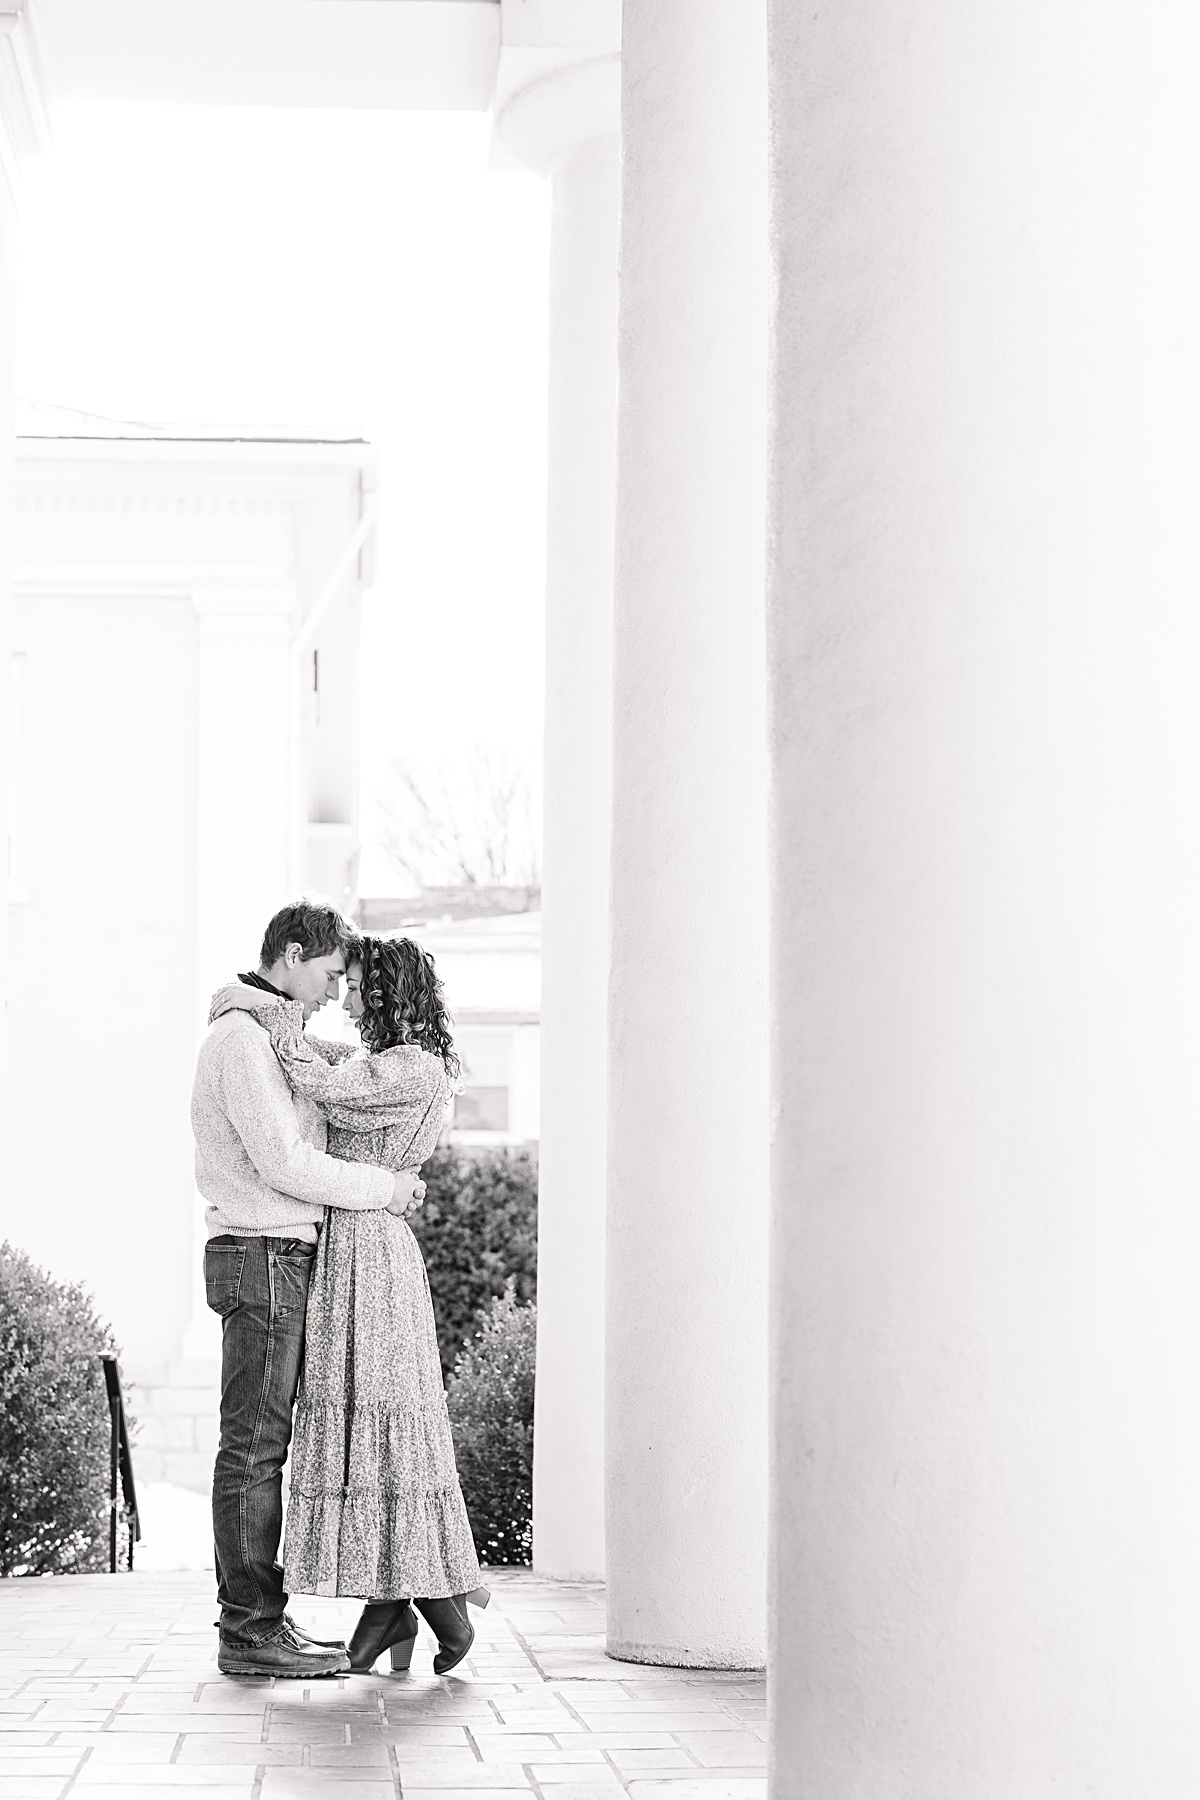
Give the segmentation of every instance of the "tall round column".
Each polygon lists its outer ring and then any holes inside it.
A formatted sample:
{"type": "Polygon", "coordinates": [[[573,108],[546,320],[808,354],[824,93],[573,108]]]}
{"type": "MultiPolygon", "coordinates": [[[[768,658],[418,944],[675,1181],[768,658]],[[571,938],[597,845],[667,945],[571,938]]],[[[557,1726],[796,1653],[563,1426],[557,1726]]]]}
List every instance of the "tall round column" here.
{"type": "MultiPolygon", "coordinates": [[[[9,968],[14,949],[13,910],[25,875],[19,839],[13,836],[19,821],[9,818],[14,783],[13,760],[18,781],[21,754],[19,709],[14,715],[13,666],[11,646],[12,554],[15,521],[14,326],[17,249],[16,242],[17,220],[13,195],[4,174],[0,171],[0,833],[7,850],[3,862],[4,888],[0,950],[5,962],[4,991],[0,999],[0,1143],[5,1142],[13,1124],[4,1098],[10,1090],[7,1065],[8,1037],[2,1027],[8,1010],[9,968]]],[[[8,1156],[0,1164],[0,1236],[20,1241],[19,1219],[10,1215],[8,1156]]]]}
{"type": "Polygon", "coordinates": [[[775,1063],[773,1792],[780,1798],[1187,1799],[1200,1791],[1200,1303],[1200,532],[1200,210],[1200,34],[1194,14],[1165,0],[1119,5],[874,4],[820,10],[775,0],[772,62],[777,290],[770,641],[773,700],[775,1063]]]}
{"type": "MultiPolygon", "coordinates": [[[[14,344],[18,249],[18,214],[22,166],[50,140],[46,93],[38,41],[28,0],[10,0],[0,14],[0,843],[6,847],[0,866],[4,890],[0,897],[0,950],[6,970],[0,994],[0,1144],[15,1122],[5,1116],[3,1096],[8,1092],[5,1067],[6,1040],[2,1024],[7,1008],[8,965],[14,952],[11,908],[21,903],[26,871],[21,866],[22,844],[12,833],[19,824],[20,796],[16,795],[18,817],[10,819],[11,755],[19,777],[21,717],[12,710],[10,627],[15,498],[14,344]]],[[[9,1229],[7,1169],[0,1157],[0,1238],[9,1229]]],[[[19,1240],[19,1222],[14,1214],[10,1227],[19,1240]]]]}
{"type": "Polygon", "coordinates": [[[765,1642],[766,1450],[766,902],[763,596],[766,321],[765,53],[762,17],[742,0],[627,0],[624,16],[617,548],[615,621],[607,1365],[608,1649],[620,1659],[734,1668],[762,1664],[765,1642]]]}
{"type": "Polygon", "coordinates": [[[615,54],[572,63],[516,92],[497,121],[499,136],[526,165],[552,177],[542,973],[538,1263],[538,1334],[534,1476],[534,1564],[540,1573],[564,1579],[598,1577],[604,1573],[603,1464],[603,1328],[612,615],[616,394],[616,296],[620,63],[615,54]]]}

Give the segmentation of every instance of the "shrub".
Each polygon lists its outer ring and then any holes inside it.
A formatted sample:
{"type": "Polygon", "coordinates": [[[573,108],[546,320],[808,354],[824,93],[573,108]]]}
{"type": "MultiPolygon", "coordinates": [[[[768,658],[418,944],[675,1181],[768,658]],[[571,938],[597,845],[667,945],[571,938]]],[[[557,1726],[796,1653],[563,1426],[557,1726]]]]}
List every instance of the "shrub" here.
{"type": "Polygon", "coordinates": [[[58,1284],[9,1243],[0,1244],[0,1576],[85,1572],[108,1568],[110,1425],[101,1354],[116,1354],[110,1331],[96,1317],[91,1299],[81,1286],[58,1284]]]}
{"type": "Polygon", "coordinates": [[[479,1316],[479,1329],[456,1359],[447,1392],[458,1470],[478,1556],[482,1562],[493,1565],[530,1563],[532,1543],[532,1475],[536,1305],[518,1302],[511,1278],[501,1296],[494,1298],[479,1316]]]}
{"type": "Polygon", "coordinates": [[[480,1150],[451,1144],[438,1148],[420,1170],[428,1191],[423,1205],[410,1221],[419,1240],[429,1274],[444,1377],[449,1375],[456,1356],[475,1328],[478,1313],[512,1281],[517,1300],[532,1301],[536,1294],[537,1152],[523,1146],[480,1150]]]}

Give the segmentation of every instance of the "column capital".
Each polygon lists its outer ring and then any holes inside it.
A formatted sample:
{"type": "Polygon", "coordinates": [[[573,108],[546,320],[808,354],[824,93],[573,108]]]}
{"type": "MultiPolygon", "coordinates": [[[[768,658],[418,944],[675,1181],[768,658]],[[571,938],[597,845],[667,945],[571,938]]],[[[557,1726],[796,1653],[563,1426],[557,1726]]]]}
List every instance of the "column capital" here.
{"type": "Polygon", "coordinates": [[[494,130],[497,143],[517,164],[541,175],[552,175],[561,162],[587,143],[618,137],[620,125],[620,50],[581,57],[572,51],[512,49],[502,50],[494,130]]]}
{"type": "Polygon", "coordinates": [[[15,199],[18,192],[21,163],[26,157],[46,147],[50,134],[46,77],[36,30],[34,0],[0,0],[0,173],[15,199]]]}

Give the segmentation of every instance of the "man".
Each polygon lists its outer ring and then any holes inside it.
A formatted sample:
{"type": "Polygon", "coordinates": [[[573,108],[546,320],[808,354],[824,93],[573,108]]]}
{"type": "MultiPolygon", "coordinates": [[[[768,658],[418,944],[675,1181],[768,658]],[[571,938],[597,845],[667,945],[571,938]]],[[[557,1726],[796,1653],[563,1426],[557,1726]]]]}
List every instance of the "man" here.
{"type": "MultiPolygon", "coordinates": [[[[282,1528],[282,1469],[288,1450],[303,1349],[306,1302],[318,1231],[326,1207],[385,1208],[402,1216],[420,1202],[425,1187],[410,1171],[395,1175],[373,1165],[343,1162],[326,1154],[326,1122],[309,1101],[292,1093],[266,1034],[246,1012],[232,1011],[212,1024],[199,1052],[191,1107],[197,1186],[208,1204],[205,1274],[208,1303],[223,1319],[221,1423],[213,1486],[213,1519],[220,1614],[218,1666],[224,1673],[305,1677],[349,1670],[345,1645],[310,1640],[289,1617],[277,1555],[282,1528]]],[[[331,906],[302,901],[278,911],[266,928],[258,971],[238,979],[301,1004],[305,1019],[338,993],[351,929],[331,906]]]]}

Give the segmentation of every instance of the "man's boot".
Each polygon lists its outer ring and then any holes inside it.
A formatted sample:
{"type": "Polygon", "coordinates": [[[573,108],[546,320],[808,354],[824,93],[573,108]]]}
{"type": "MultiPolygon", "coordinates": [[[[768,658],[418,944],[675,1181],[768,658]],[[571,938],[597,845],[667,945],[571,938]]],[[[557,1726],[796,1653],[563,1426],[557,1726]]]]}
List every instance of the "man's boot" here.
{"type": "Polygon", "coordinates": [[[349,1658],[344,1645],[321,1646],[299,1637],[286,1619],[273,1636],[259,1645],[237,1640],[221,1641],[217,1661],[220,1672],[231,1675],[263,1676],[269,1675],[281,1678],[307,1678],[349,1673],[349,1658]]]}

